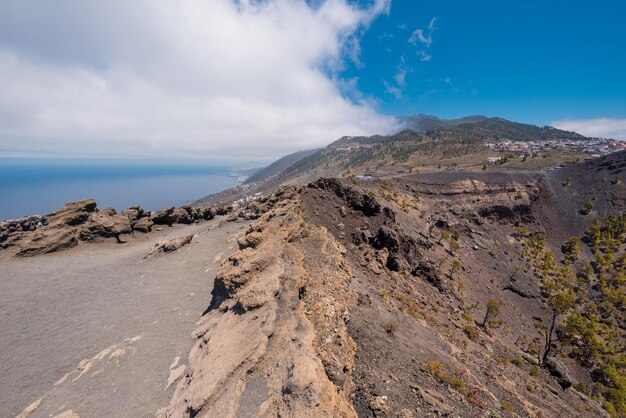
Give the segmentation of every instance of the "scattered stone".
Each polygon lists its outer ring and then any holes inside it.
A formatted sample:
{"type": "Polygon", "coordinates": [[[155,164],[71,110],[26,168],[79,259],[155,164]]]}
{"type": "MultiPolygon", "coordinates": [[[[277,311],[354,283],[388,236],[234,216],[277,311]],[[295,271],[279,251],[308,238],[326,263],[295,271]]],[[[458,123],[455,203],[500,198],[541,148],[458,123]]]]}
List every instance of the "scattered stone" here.
{"type": "Polygon", "coordinates": [[[446,398],[439,392],[433,389],[428,389],[417,387],[420,396],[423,402],[431,406],[434,411],[438,414],[445,416],[450,415],[454,410],[454,408],[445,402],[446,398]]]}
{"type": "Polygon", "coordinates": [[[193,238],[193,234],[188,235],[176,238],[169,241],[162,241],[156,244],[146,257],[154,254],[160,252],[166,253],[175,251],[190,243],[193,238]]]}
{"type": "Polygon", "coordinates": [[[369,403],[369,408],[371,409],[375,416],[379,416],[385,414],[389,411],[389,408],[386,401],[385,400],[382,396],[375,396],[369,403]]]}
{"type": "Polygon", "coordinates": [[[413,418],[414,416],[412,412],[408,409],[404,408],[405,409],[401,409],[398,413],[398,418],[413,418]]]}

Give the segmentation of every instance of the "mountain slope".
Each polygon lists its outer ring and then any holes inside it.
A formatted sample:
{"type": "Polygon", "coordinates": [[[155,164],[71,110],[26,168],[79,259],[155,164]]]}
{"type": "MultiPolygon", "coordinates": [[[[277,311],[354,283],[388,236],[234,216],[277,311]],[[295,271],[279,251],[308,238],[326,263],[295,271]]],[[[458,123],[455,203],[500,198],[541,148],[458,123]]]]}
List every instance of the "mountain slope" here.
{"type": "Polygon", "coordinates": [[[513,122],[500,118],[490,118],[474,123],[470,123],[457,125],[454,129],[462,132],[465,136],[481,140],[494,141],[503,141],[507,140],[516,141],[529,141],[562,140],[581,140],[587,138],[575,132],[566,131],[548,126],[540,127],[533,125],[513,122]]]}
{"type": "Polygon", "coordinates": [[[423,132],[454,127],[462,124],[475,123],[488,119],[486,116],[479,115],[466,117],[455,119],[442,119],[435,116],[423,114],[417,114],[419,115],[403,116],[397,118],[404,128],[414,130],[418,132],[423,132]]]}
{"type": "Polygon", "coordinates": [[[478,156],[485,153],[485,142],[515,141],[584,140],[584,136],[550,127],[540,127],[512,122],[497,118],[471,117],[447,122],[455,126],[423,132],[407,130],[388,136],[354,137],[344,137],[304,159],[283,170],[278,176],[285,182],[311,181],[320,176],[339,176],[348,171],[379,171],[383,172],[410,171],[411,167],[445,164],[461,164],[466,160],[477,166],[477,159],[465,158],[473,155],[478,156]]]}
{"type": "MultiPolygon", "coordinates": [[[[346,136],[335,141],[322,149],[289,155],[277,161],[252,178],[242,187],[201,199],[194,204],[201,205],[226,202],[230,199],[239,199],[256,192],[267,193],[282,184],[305,184],[321,177],[341,177],[371,173],[381,176],[420,171],[453,170],[481,170],[490,155],[504,157],[505,154],[490,151],[485,145],[489,143],[508,141],[536,142],[566,140],[580,141],[588,139],[582,135],[549,127],[540,127],[508,121],[500,118],[489,118],[482,116],[472,116],[460,119],[446,120],[424,115],[418,115],[412,118],[406,118],[408,125],[414,127],[392,135],[356,136],[346,136]]],[[[536,170],[575,161],[586,157],[581,153],[545,150],[524,162],[513,161],[507,165],[515,169],[536,170]]],[[[507,169],[506,164],[492,169],[507,169]]]]}
{"type": "Polygon", "coordinates": [[[309,156],[318,151],[317,148],[313,150],[308,150],[296,152],[283,157],[266,167],[256,172],[247,179],[245,183],[252,183],[265,180],[277,174],[301,160],[309,156]]]}

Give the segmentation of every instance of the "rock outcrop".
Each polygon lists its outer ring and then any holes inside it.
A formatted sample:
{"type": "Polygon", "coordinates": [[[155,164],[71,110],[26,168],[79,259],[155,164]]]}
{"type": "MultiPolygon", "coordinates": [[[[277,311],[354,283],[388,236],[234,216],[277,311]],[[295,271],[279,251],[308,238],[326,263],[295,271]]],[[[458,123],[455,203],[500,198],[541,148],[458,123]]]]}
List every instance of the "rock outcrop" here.
{"type": "Polygon", "coordinates": [[[336,242],[324,230],[307,226],[297,214],[296,202],[286,198],[254,223],[247,235],[255,238],[239,240],[246,243],[240,251],[225,261],[215,280],[212,308],[203,318],[194,334],[197,341],[189,356],[189,367],[186,375],[179,383],[169,406],[160,410],[158,417],[266,416],[318,417],[323,416],[357,416],[348,399],[351,386],[350,372],[355,345],[347,334],[344,316],[348,298],[349,269],[341,262],[336,242]],[[307,260],[306,249],[313,245],[319,252],[314,260],[307,260]],[[323,276],[327,281],[317,280],[323,276]]]}
{"type": "MultiPolygon", "coordinates": [[[[149,233],[154,225],[172,225],[176,223],[190,224],[196,222],[214,219],[217,213],[215,209],[210,207],[196,208],[185,206],[178,208],[169,208],[153,214],[139,206],[134,206],[119,213],[113,208],[98,209],[94,199],[70,202],[61,209],[44,216],[33,216],[15,220],[0,222],[0,250],[18,246],[16,254],[20,256],[32,256],[50,253],[74,247],[81,241],[96,242],[113,237],[118,243],[125,243],[121,236],[133,234],[134,232],[149,233]]],[[[247,210],[245,206],[242,210],[247,210]]]]}

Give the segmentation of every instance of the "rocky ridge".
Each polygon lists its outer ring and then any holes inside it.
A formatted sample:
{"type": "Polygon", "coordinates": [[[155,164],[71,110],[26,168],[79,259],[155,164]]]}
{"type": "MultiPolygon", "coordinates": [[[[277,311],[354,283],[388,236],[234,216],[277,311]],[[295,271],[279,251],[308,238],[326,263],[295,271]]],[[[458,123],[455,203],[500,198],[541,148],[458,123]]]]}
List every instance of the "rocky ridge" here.
{"type": "Polygon", "coordinates": [[[350,375],[354,353],[354,344],[348,335],[346,325],[348,319],[346,307],[353,296],[348,288],[350,272],[341,258],[341,248],[324,229],[306,224],[299,212],[296,192],[292,191],[250,227],[248,234],[239,241],[240,251],[225,261],[215,280],[214,295],[210,311],[202,318],[194,335],[197,341],[190,355],[188,372],[178,385],[170,405],[159,412],[159,416],[175,417],[228,416],[357,416],[348,399],[352,386],[350,375]],[[307,265],[307,251],[316,247],[316,266],[307,265]]]}
{"type": "Polygon", "coordinates": [[[263,201],[264,213],[239,241],[240,251],[226,261],[216,276],[212,303],[193,336],[197,339],[187,369],[170,404],[158,412],[162,417],[257,416],[443,416],[466,417],[499,416],[605,416],[599,405],[572,387],[573,382],[588,382],[585,373],[571,361],[551,358],[545,368],[539,367],[524,342],[540,334],[533,322],[547,322],[547,314],[540,287],[532,271],[520,267],[523,262],[521,243],[516,241],[516,223],[540,230],[546,178],[535,174],[492,175],[448,173],[367,182],[321,179],[302,188],[287,188],[263,201]],[[499,329],[481,329],[471,313],[480,318],[488,299],[497,298],[506,308],[501,311],[499,329]]]}

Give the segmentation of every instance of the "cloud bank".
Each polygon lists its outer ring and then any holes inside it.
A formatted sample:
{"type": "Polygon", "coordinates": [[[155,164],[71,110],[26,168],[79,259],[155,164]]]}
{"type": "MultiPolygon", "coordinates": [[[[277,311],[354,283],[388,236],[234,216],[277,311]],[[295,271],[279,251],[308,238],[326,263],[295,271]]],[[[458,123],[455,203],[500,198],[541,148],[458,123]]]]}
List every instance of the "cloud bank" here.
{"type": "Polygon", "coordinates": [[[393,129],[394,120],[380,115],[366,100],[351,100],[342,95],[342,81],[338,75],[346,59],[358,59],[360,35],[376,17],[389,12],[390,0],[376,0],[365,9],[352,5],[346,0],[329,0],[313,2],[302,0],[214,0],[154,1],[94,0],[45,2],[27,0],[0,3],[0,155],[13,152],[177,156],[199,156],[215,158],[272,158],[291,151],[321,146],[343,135],[384,133],[393,129]]]}
{"type": "Polygon", "coordinates": [[[601,137],[622,140],[626,140],[626,119],[597,118],[595,119],[563,120],[553,121],[551,125],[557,128],[565,130],[574,131],[583,135],[591,137],[601,137]]]}

